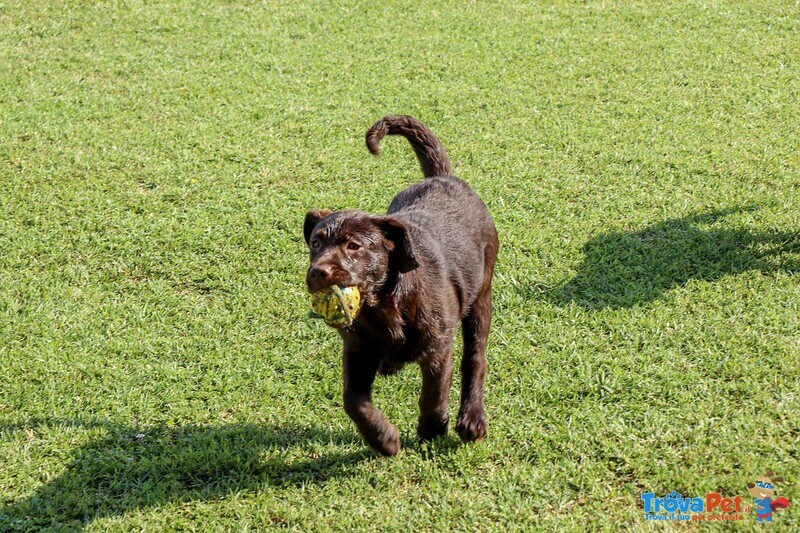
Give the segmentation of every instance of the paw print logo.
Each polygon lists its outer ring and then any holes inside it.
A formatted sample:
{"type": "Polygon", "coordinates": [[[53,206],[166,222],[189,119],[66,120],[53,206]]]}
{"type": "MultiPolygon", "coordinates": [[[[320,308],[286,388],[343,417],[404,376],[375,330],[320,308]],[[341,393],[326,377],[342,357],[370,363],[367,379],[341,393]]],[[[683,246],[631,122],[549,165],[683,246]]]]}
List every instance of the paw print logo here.
{"type": "Polygon", "coordinates": [[[754,483],[748,483],[747,488],[750,495],[754,497],[756,506],[756,522],[771,522],[773,511],[777,509],[783,509],[788,508],[791,504],[786,498],[782,497],[774,499],[775,491],[775,483],[783,481],[783,477],[774,477],[773,471],[768,471],[766,475],[757,477],[754,483]]]}

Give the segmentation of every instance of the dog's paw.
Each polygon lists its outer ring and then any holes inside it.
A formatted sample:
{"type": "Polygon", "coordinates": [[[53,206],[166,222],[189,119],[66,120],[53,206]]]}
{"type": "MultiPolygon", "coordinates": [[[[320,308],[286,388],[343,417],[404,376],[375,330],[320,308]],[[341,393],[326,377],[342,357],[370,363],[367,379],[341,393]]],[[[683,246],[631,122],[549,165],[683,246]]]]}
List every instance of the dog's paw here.
{"type": "Polygon", "coordinates": [[[396,456],[400,449],[400,437],[399,432],[395,427],[390,425],[381,432],[377,439],[371,442],[370,443],[375,450],[382,455],[387,456],[396,456]]]}
{"type": "Polygon", "coordinates": [[[485,412],[481,409],[461,414],[458,419],[456,426],[456,431],[464,442],[480,441],[486,436],[488,428],[488,422],[485,412]]]}
{"type": "Polygon", "coordinates": [[[430,416],[428,417],[420,417],[418,424],[417,432],[420,440],[423,441],[427,441],[435,439],[436,437],[446,435],[448,428],[449,418],[440,416],[430,416]]]}

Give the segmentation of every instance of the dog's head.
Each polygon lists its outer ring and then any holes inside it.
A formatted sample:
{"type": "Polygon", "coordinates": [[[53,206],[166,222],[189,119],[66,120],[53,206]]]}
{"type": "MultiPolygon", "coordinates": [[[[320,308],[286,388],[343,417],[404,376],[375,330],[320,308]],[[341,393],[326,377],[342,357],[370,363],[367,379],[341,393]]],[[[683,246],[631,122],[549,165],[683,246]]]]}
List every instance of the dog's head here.
{"type": "Polygon", "coordinates": [[[310,265],[306,277],[306,284],[310,293],[334,284],[344,287],[357,285],[367,305],[377,305],[383,295],[394,287],[398,273],[407,273],[418,266],[410,236],[404,224],[391,216],[376,216],[353,210],[333,212],[329,210],[311,210],[306,215],[304,226],[304,236],[310,252],[310,265]]]}
{"type": "Polygon", "coordinates": [[[775,483],[783,481],[783,477],[776,477],[772,471],[768,471],[766,475],[757,477],[755,483],[748,483],[747,488],[750,495],[757,499],[766,498],[772,498],[775,493],[775,483]]]}

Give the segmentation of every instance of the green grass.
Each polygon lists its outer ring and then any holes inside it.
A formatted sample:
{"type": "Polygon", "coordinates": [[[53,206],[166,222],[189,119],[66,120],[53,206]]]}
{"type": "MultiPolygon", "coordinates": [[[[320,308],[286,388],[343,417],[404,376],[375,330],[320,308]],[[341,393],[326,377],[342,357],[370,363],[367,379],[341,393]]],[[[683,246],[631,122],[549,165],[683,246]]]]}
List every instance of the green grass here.
{"type": "MultiPolygon", "coordinates": [[[[410,2],[50,2],[0,1],[0,528],[110,530],[312,528],[409,530],[643,528],[642,492],[746,496],[745,484],[771,468],[788,480],[777,489],[795,505],[776,514],[777,526],[800,527],[800,239],[800,12],[796,1],[437,3],[422,7],[410,2]],[[414,441],[419,376],[414,366],[376,384],[376,402],[402,431],[404,449],[398,457],[384,460],[366,448],[342,409],[340,343],[334,331],[306,317],[309,301],[303,282],[307,259],[300,226],[307,208],[357,208],[382,213],[397,190],[421,178],[412,151],[403,140],[387,139],[380,160],[369,156],[362,139],[368,125],[388,113],[414,114],[430,126],[447,147],[457,173],[475,187],[495,216],[502,245],[497,271],[486,399],[491,431],[484,443],[463,446],[452,436],[424,446],[414,441]]],[[[755,527],[752,511],[741,527],[755,527]]]]}

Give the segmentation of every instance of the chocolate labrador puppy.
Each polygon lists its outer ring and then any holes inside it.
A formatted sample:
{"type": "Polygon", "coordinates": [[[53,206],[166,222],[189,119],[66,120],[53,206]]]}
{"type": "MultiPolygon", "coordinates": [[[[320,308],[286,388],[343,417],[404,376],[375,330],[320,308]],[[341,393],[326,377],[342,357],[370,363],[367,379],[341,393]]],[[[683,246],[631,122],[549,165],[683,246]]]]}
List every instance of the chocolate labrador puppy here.
{"type": "Polygon", "coordinates": [[[454,333],[461,320],[463,341],[461,404],[455,429],[464,441],[480,440],[488,433],[484,404],[485,354],[491,319],[492,278],[499,242],[490,213],[477,194],[465,182],[452,174],[450,162],[440,142],[425,125],[410,116],[389,116],[377,122],[366,134],[367,148],[375,155],[379,154],[378,144],[385,135],[401,135],[411,143],[426,179],[401,191],[393,200],[386,215],[374,215],[354,210],[311,210],[306,215],[303,234],[310,251],[310,266],[305,280],[310,293],[334,284],[359,287],[362,297],[362,309],[351,326],[338,328],[344,344],[344,408],[368,443],[382,455],[396,455],[400,445],[399,432],[371,402],[371,390],[376,374],[390,375],[409,362],[418,362],[422,372],[418,434],[423,441],[447,433],[454,333]]]}

